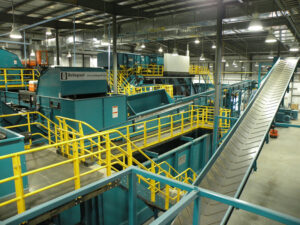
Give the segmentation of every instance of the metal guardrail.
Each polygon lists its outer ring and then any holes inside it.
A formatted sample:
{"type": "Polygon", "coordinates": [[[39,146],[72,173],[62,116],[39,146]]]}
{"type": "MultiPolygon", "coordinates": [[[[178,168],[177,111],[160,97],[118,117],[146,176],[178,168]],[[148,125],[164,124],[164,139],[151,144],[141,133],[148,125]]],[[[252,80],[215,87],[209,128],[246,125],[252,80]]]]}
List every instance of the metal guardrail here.
{"type": "Polygon", "coordinates": [[[208,76],[209,80],[210,83],[214,84],[213,74],[210,71],[208,67],[201,66],[197,65],[190,65],[189,70],[189,74],[194,75],[203,75],[208,76]]]}
{"type": "Polygon", "coordinates": [[[40,75],[39,71],[35,69],[12,68],[11,68],[0,68],[0,88],[7,88],[5,89],[12,88],[17,88],[28,87],[29,85],[29,81],[32,81],[37,80],[40,75]]]}
{"type": "MultiPolygon", "coordinates": [[[[56,117],[60,123],[56,124],[38,112],[32,112],[17,114],[1,115],[1,118],[24,115],[27,119],[27,124],[22,124],[6,127],[7,128],[27,127],[30,133],[32,125],[37,125],[45,129],[48,135],[38,134],[48,141],[48,145],[27,150],[12,154],[1,156],[0,162],[11,158],[14,176],[0,180],[0,184],[13,181],[15,182],[16,197],[0,203],[0,207],[17,202],[18,213],[25,212],[25,199],[31,196],[66,183],[67,182],[73,181],[75,190],[81,187],[81,177],[101,170],[105,170],[107,176],[111,176],[113,171],[119,171],[116,166],[119,165],[124,169],[134,164],[138,165],[140,168],[186,183],[192,183],[196,177],[196,173],[190,168],[180,173],[176,171],[173,167],[166,162],[156,163],[144,153],[142,149],[184,134],[201,127],[210,127],[213,123],[210,107],[193,106],[193,110],[130,125],[111,130],[100,132],[85,122],[63,117],[56,117]],[[73,164],[74,176],[65,179],[50,185],[28,193],[24,193],[23,178],[43,171],[70,163],[73,164]],[[53,148],[59,149],[62,155],[66,156],[66,160],[26,172],[22,171],[20,166],[21,156],[47,150],[53,148]],[[92,160],[98,164],[98,168],[80,174],[79,164],[87,160],[92,160]],[[152,163],[149,169],[132,156],[136,151],[152,163]],[[38,115],[45,121],[37,122],[31,120],[31,115],[38,115]],[[87,136],[84,132],[87,128],[95,133],[87,136]],[[69,123],[76,124],[77,129],[72,128],[69,123]],[[47,123],[46,127],[43,123],[47,123]]],[[[143,182],[147,186],[151,192],[151,201],[155,203],[155,197],[158,193],[164,196],[165,200],[165,208],[168,209],[171,201],[178,202],[183,191],[176,189],[178,195],[170,196],[171,187],[167,186],[161,187],[160,183],[140,177],[139,182],[143,182]]],[[[226,110],[229,115],[231,110],[226,110]]]]}
{"type": "Polygon", "coordinates": [[[145,76],[163,76],[164,74],[164,67],[163,65],[149,64],[147,65],[136,65],[135,70],[134,68],[134,72],[136,75],[145,76]]]}
{"type": "Polygon", "coordinates": [[[187,194],[176,204],[153,221],[150,225],[161,225],[168,224],[189,205],[193,203],[193,212],[187,219],[191,221],[195,225],[199,225],[201,217],[198,212],[202,207],[204,201],[200,201],[204,198],[218,202],[242,210],[288,225],[300,225],[300,219],[267,208],[224,195],[205,189],[173,180],[169,178],[142,170],[132,165],[131,167],[107,177],[92,183],[88,186],[83,187],[79,189],[66,194],[60,197],[59,202],[57,199],[51,200],[42,204],[38,207],[32,208],[30,212],[17,215],[3,221],[3,224],[22,224],[22,223],[33,219],[66,204],[72,200],[81,198],[81,197],[93,192],[106,185],[120,179],[127,178],[129,182],[128,183],[128,224],[133,225],[137,225],[137,189],[136,184],[137,178],[141,176],[147,179],[151,179],[169,186],[186,191],[187,194]]]}
{"type": "MultiPolygon", "coordinates": [[[[169,96],[173,98],[173,85],[165,85],[161,84],[157,85],[141,86],[138,87],[130,84],[125,77],[126,77],[126,70],[119,70],[118,73],[118,86],[117,84],[118,90],[118,94],[128,95],[132,95],[142,93],[163,89],[169,94],[169,96]]],[[[107,79],[110,87],[112,90],[114,81],[113,78],[113,72],[111,72],[110,76],[109,74],[107,71],[107,79]]]]}

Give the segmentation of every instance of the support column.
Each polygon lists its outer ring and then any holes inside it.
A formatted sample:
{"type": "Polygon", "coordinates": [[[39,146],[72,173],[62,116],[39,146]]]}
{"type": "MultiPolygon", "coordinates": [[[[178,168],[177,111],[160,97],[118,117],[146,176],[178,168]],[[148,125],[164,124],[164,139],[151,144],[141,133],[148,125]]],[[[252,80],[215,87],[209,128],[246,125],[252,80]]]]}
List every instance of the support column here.
{"type": "Polygon", "coordinates": [[[73,67],[77,66],[76,65],[76,26],[75,15],[73,18],[73,67]]]}
{"type": "Polygon", "coordinates": [[[59,48],[59,31],[56,27],[56,63],[59,67],[60,63],[60,62],[59,55],[60,55],[59,48]]]}
{"type": "Polygon", "coordinates": [[[214,81],[215,85],[215,92],[214,113],[214,122],[213,143],[213,152],[217,149],[218,139],[218,132],[219,126],[217,116],[218,118],[220,106],[221,88],[221,82],[222,62],[222,22],[224,14],[223,0],[218,0],[217,13],[217,27],[216,44],[215,65],[214,81]]]}
{"type": "Polygon", "coordinates": [[[23,45],[24,49],[24,55],[25,65],[25,69],[27,66],[27,55],[26,48],[27,50],[26,41],[26,33],[24,29],[23,33],[24,41],[24,47],[23,45]]]}
{"type": "Polygon", "coordinates": [[[116,15],[113,15],[113,73],[114,87],[113,85],[114,92],[115,94],[119,93],[117,91],[117,30],[116,15]]]}

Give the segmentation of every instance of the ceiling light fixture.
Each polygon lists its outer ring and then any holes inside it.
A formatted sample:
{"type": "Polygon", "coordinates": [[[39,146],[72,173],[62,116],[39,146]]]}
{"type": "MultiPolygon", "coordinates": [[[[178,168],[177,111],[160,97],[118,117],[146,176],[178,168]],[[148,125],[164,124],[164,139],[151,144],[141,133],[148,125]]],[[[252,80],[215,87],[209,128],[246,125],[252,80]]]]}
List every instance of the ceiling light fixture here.
{"type": "Polygon", "coordinates": [[[266,43],[273,43],[277,42],[276,38],[273,34],[273,32],[274,31],[270,30],[268,35],[267,36],[265,40],[266,43]]]}
{"type": "Polygon", "coordinates": [[[298,52],[299,51],[299,47],[297,45],[293,45],[295,46],[290,47],[289,51],[292,52],[298,52]]]}
{"type": "Polygon", "coordinates": [[[157,50],[162,53],[163,51],[162,47],[161,47],[157,50]]]}
{"type": "Polygon", "coordinates": [[[21,33],[20,32],[20,31],[15,28],[14,11],[13,1],[11,1],[12,7],[12,14],[13,18],[12,29],[9,36],[11,37],[9,38],[16,39],[21,39],[22,37],[21,33]]]}
{"type": "Polygon", "coordinates": [[[144,43],[142,43],[141,48],[145,48],[146,47],[144,43]]]}
{"type": "Polygon", "coordinates": [[[260,16],[256,13],[252,15],[254,16],[253,17],[249,25],[248,30],[254,32],[262,31],[263,30],[263,26],[261,22],[258,17],[260,16]]]}
{"type": "Polygon", "coordinates": [[[212,49],[216,49],[216,46],[213,42],[212,49]]]}
{"type": "Polygon", "coordinates": [[[202,53],[200,57],[200,61],[204,61],[205,60],[204,53],[202,53]]]}
{"type": "Polygon", "coordinates": [[[174,56],[178,56],[178,52],[176,46],[173,50],[172,56],[173,55],[174,56]]]}
{"type": "Polygon", "coordinates": [[[51,29],[49,28],[47,28],[46,31],[46,35],[48,36],[52,35],[51,29]]]}
{"type": "Polygon", "coordinates": [[[229,63],[227,61],[225,65],[227,67],[229,67],[229,63]]]}
{"type": "Polygon", "coordinates": [[[35,55],[35,53],[33,49],[32,48],[30,55],[32,57],[36,56],[35,55]]]}
{"type": "Polygon", "coordinates": [[[224,56],[223,56],[221,61],[224,63],[226,62],[226,60],[224,56]]]}
{"type": "Polygon", "coordinates": [[[67,58],[71,58],[72,56],[70,52],[70,50],[67,55],[67,58]]]}
{"type": "Polygon", "coordinates": [[[19,30],[18,30],[14,27],[14,23],[12,26],[12,29],[9,36],[11,37],[9,38],[16,39],[21,39],[22,37],[22,36],[19,30]]]}
{"type": "Polygon", "coordinates": [[[197,37],[195,40],[195,44],[199,44],[200,42],[200,41],[197,37]]]}

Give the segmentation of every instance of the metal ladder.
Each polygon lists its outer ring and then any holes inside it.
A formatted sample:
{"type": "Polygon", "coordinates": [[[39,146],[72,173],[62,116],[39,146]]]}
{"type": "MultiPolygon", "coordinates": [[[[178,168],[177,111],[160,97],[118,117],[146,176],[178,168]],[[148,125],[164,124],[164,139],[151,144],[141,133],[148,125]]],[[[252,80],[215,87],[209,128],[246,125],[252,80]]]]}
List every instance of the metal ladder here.
{"type": "MultiPolygon", "coordinates": [[[[299,58],[287,58],[278,60],[272,69],[267,78],[246,110],[235,126],[204,169],[196,182],[199,186],[229,196],[238,198],[240,195],[262,147],[274,117],[296,68],[299,58]]],[[[228,206],[208,199],[202,199],[201,204],[201,208],[200,225],[225,224],[231,211],[228,206]]],[[[172,224],[175,225],[192,224],[192,219],[193,209],[191,204],[181,212],[175,219],[172,224]]]]}

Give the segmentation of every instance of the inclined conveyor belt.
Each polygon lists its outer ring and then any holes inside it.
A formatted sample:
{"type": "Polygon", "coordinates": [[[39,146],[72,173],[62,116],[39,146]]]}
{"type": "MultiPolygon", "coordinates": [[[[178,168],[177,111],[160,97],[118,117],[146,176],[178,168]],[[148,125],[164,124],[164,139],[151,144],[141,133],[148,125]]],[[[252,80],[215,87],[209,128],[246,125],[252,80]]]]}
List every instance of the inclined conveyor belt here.
{"type": "MultiPolygon", "coordinates": [[[[299,58],[285,58],[277,61],[270,72],[265,81],[249,104],[246,110],[222,144],[199,176],[196,182],[200,187],[233,197],[239,197],[256,159],[262,147],[276,113],[295,70],[298,62],[299,58]]],[[[230,211],[227,205],[203,198],[201,200],[201,206],[200,225],[213,225],[226,222],[225,215],[230,215],[230,211]]],[[[193,209],[191,204],[179,214],[175,219],[172,224],[177,225],[183,225],[192,224],[193,209]]]]}

